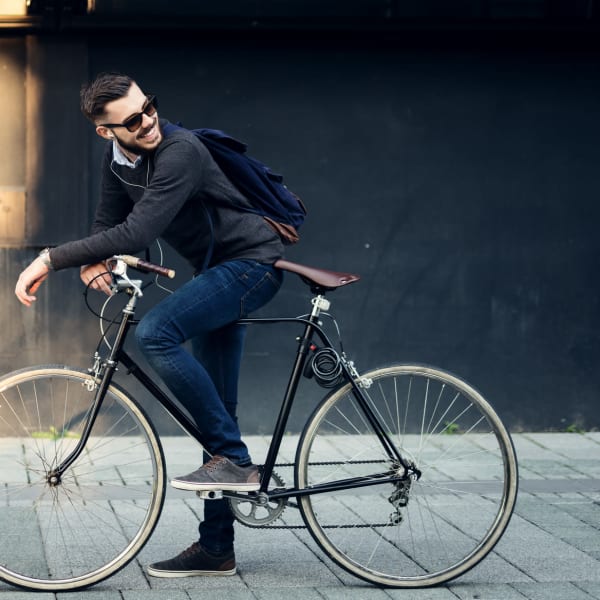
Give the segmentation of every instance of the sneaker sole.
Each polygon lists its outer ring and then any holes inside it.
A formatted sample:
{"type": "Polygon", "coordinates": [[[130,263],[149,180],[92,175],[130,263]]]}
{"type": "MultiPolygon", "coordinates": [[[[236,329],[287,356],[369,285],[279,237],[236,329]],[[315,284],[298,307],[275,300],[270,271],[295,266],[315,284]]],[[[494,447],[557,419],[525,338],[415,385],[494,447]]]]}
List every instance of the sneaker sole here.
{"type": "Polygon", "coordinates": [[[250,491],[258,491],[260,488],[260,483],[235,484],[217,483],[213,484],[207,483],[196,483],[181,481],[175,479],[170,482],[171,486],[177,489],[189,491],[237,491],[241,492],[250,491]]]}
{"type": "Polygon", "coordinates": [[[222,571],[199,570],[183,571],[171,571],[156,569],[149,566],[146,568],[146,572],[151,576],[161,578],[179,578],[197,576],[232,576],[236,574],[236,567],[230,570],[222,571]]]}

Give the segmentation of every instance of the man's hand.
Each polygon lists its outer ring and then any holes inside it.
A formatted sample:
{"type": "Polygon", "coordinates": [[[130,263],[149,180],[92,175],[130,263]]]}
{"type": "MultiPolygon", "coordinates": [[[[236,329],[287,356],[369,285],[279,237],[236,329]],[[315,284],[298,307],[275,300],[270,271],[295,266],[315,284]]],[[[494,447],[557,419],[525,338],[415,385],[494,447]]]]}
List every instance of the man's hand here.
{"type": "Polygon", "coordinates": [[[35,293],[43,282],[48,276],[49,270],[48,266],[38,257],[23,271],[21,272],[15,288],[15,293],[20,302],[29,307],[36,299],[35,293]]]}
{"type": "Polygon", "coordinates": [[[110,286],[112,279],[105,264],[101,262],[96,264],[82,266],[80,272],[80,277],[85,285],[89,284],[92,289],[103,292],[110,296],[112,293],[110,286]]]}

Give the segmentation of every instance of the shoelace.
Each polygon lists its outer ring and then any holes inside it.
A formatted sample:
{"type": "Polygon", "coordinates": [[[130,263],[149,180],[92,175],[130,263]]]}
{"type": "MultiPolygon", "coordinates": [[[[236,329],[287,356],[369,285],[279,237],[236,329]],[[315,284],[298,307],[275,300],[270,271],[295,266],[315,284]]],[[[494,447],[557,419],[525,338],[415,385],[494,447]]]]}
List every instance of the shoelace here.
{"type": "Polygon", "coordinates": [[[217,470],[220,466],[226,462],[226,458],[219,456],[214,456],[210,461],[206,463],[203,467],[206,471],[213,472],[217,470]]]}
{"type": "Polygon", "coordinates": [[[191,555],[195,554],[202,550],[202,547],[201,547],[199,542],[194,542],[194,543],[182,552],[181,555],[183,557],[187,557],[191,555]]]}

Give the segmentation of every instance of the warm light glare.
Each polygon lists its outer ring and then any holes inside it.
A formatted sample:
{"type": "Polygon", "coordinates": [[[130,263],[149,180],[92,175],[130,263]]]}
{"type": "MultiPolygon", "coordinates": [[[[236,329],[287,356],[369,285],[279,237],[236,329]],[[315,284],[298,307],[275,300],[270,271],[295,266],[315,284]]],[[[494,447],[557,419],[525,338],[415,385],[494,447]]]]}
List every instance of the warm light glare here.
{"type": "Polygon", "coordinates": [[[0,16],[4,15],[19,16],[26,16],[26,0],[0,0],[0,16]]]}

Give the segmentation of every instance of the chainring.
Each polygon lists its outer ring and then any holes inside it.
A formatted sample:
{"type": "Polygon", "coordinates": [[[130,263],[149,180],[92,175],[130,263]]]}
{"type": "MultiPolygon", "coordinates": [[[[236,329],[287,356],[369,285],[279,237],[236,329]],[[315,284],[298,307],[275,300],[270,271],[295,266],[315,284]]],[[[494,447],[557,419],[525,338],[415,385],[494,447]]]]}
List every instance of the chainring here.
{"type": "MultiPolygon", "coordinates": [[[[230,506],[234,516],[239,522],[248,527],[263,527],[268,525],[279,518],[287,504],[287,498],[280,498],[276,500],[269,500],[268,494],[259,494],[251,498],[229,498],[230,506]]],[[[285,484],[284,480],[276,473],[272,471],[269,488],[283,488],[285,484]]]]}

